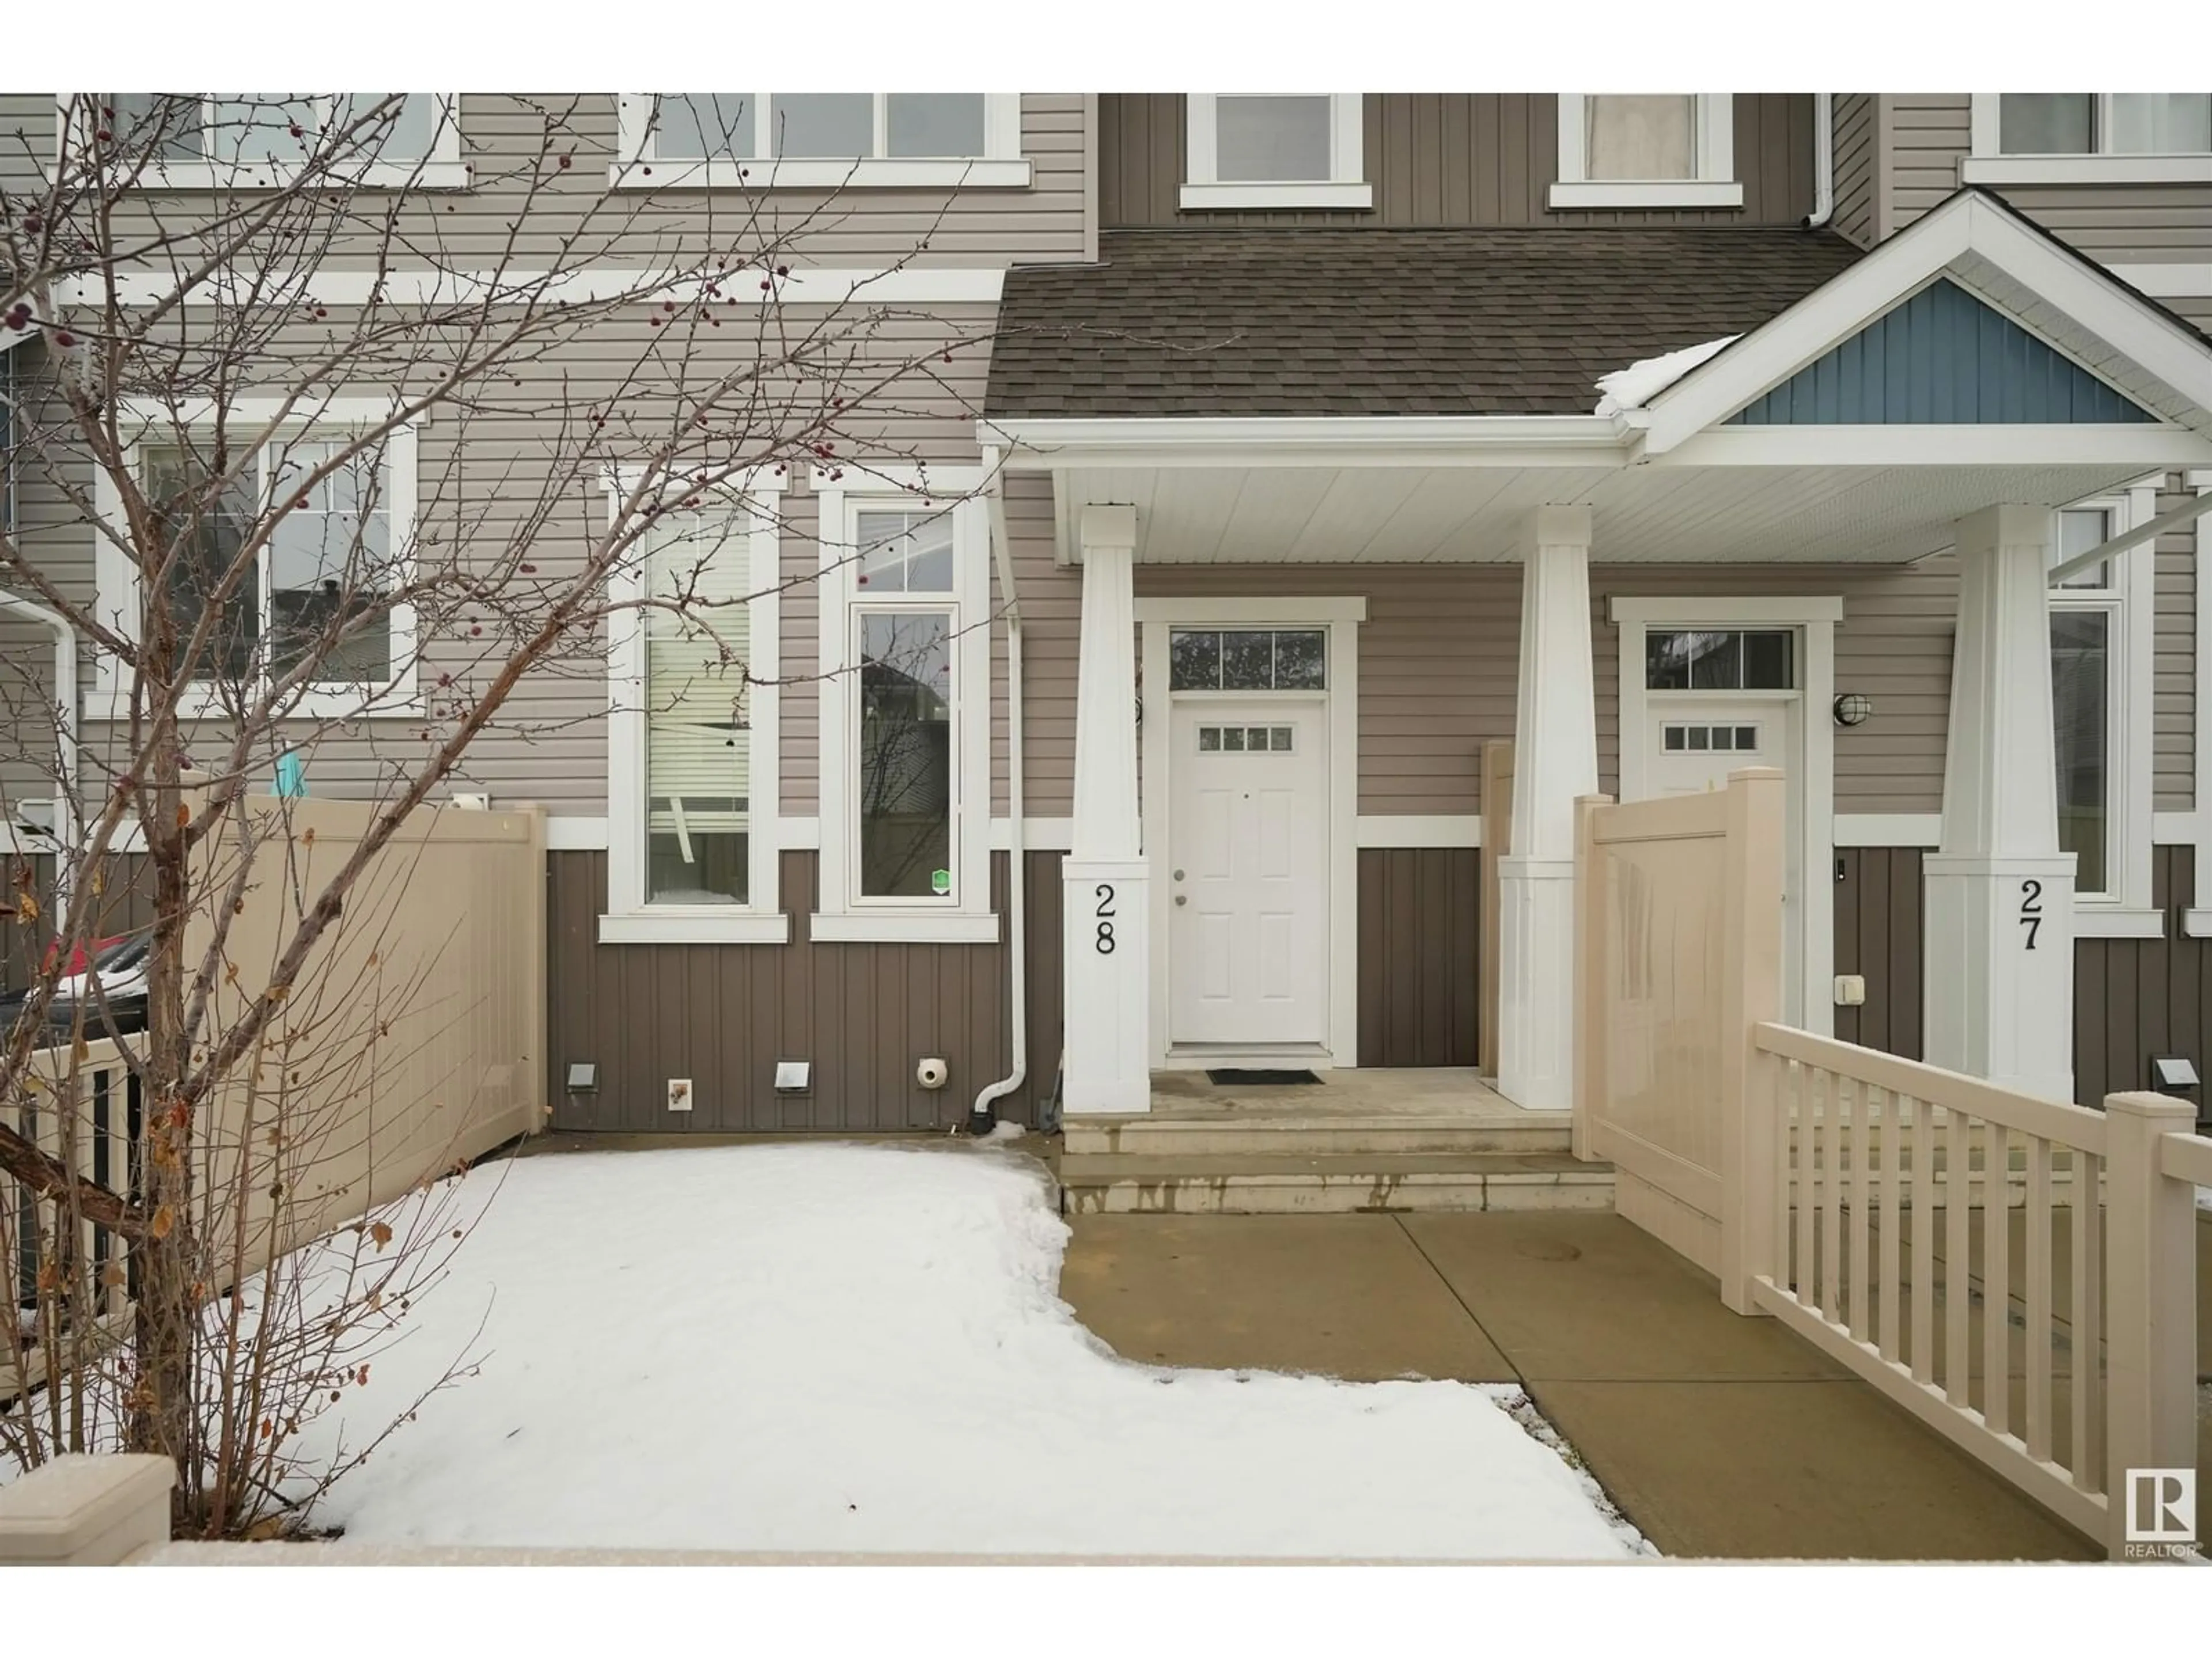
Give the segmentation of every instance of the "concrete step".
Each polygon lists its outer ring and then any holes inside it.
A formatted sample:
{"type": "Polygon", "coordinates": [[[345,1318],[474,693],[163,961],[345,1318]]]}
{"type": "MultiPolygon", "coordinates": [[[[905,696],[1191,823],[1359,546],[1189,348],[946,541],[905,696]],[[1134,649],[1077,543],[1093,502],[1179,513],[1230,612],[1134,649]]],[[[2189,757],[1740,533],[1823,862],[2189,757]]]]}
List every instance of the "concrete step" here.
{"type": "Polygon", "coordinates": [[[1069,1115],[1063,1121],[1066,1151],[1072,1154],[1166,1157],[1261,1156],[1565,1154],[1570,1145],[1571,1113],[1526,1112],[1510,1108],[1506,1113],[1283,1113],[1255,1109],[1232,1114],[1101,1115],[1069,1115]]]}
{"type": "Polygon", "coordinates": [[[1063,1153],[1058,1165],[1064,1213],[1340,1213],[1361,1212],[1455,1212],[1549,1208],[1607,1209],[1613,1201],[1613,1171],[1609,1164],[1580,1163],[1563,1154],[1430,1154],[1409,1153],[1156,1156],[1063,1153]]]}

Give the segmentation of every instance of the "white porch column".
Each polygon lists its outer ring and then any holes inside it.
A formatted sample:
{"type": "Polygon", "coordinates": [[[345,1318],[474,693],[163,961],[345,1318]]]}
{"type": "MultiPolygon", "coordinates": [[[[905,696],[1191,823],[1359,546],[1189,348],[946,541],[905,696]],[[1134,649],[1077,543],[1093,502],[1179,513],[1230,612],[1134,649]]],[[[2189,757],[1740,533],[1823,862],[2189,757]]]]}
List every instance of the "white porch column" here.
{"type": "Polygon", "coordinates": [[[1537,510],[1528,530],[1522,591],[1510,855],[1499,860],[1500,955],[1498,1089],[1508,1098],[1529,1109],[1569,1109],[1572,1104],[1574,801],[1599,787],[1588,566],[1592,521],[1585,507],[1548,507],[1537,510]]]}
{"type": "Polygon", "coordinates": [[[2045,509],[1999,505],[1959,521],[1960,592],[1948,736],[1941,850],[1925,859],[1927,1060],[2053,1100],[2073,1099],[2074,855],[2058,851],[2047,571],[2053,515],[2045,509]]]}
{"type": "Polygon", "coordinates": [[[1063,863],[1064,1107],[1069,1113],[1140,1113],[1149,1110],[1149,867],[1143,856],[1139,799],[1133,570],[1136,520],[1130,506],[1084,507],[1079,531],[1083,559],[1072,848],[1063,863]]]}

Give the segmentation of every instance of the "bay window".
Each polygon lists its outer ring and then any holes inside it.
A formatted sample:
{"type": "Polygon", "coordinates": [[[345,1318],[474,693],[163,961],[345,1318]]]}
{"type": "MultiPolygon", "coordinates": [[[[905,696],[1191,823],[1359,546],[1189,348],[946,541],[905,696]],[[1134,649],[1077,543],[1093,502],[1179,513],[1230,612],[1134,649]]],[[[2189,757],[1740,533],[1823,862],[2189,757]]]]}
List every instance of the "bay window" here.
{"type": "Polygon", "coordinates": [[[707,187],[1026,186],[1030,166],[1021,153],[1019,95],[976,93],[863,93],[620,94],[620,153],[609,174],[611,184],[622,188],[707,187]]]}
{"type": "Polygon", "coordinates": [[[817,474],[820,552],[820,907],[811,925],[815,939],[995,940],[998,923],[989,907],[989,574],[987,522],[981,501],[957,499],[981,480],[936,470],[880,477],[871,469],[864,494],[817,474]]]}
{"type": "MultiPolygon", "coordinates": [[[[785,942],[788,919],[777,912],[777,567],[780,543],[773,481],[755,481],[745,493],[709,492],[700,506],[657,514],[627,564],[610,580],[608,910],[599,921],[600,942],[785,942]]],[[[623,499],[619,474],[610,498],[623,499]]]]}
{"type": "Polygon", "coordinates": [[[1364,100],[1361,94],[1189,94],[1186,100],[1187,176],[1179,198],[1182,209],[1370,209],[1373,190],[1365,179],[1363,153],[1364,100]]]}
{"type": "Polygon", "coordinates": [[[1960,162],[1960,183],[2212,182],[2212,93],[2045,93],[1972,94],[1971,154],[1960,162]]]}
{"type": "Polygon", "coordinates": [[[1547,200],[1552,209],[1669,208],[1733,208],[1743,205],[1743,187],[1735,176],[1733,153],[1733,100],[1730,94],[1561,94],[1558,101],[1559,171],[1547,200]]]}

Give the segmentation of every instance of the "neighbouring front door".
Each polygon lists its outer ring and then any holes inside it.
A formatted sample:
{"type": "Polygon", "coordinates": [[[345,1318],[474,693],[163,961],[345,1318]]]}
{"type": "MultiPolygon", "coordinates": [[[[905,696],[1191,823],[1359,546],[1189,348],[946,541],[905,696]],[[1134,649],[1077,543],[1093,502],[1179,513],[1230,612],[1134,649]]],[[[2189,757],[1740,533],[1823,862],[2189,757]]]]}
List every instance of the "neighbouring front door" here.
{"type": "Polygon", "coordinates": [[[1265,1047],[1322,1044],[1328,1032],[1328,811],[1325,702],[1322,697],[1177,698],[1170,719],[1168,975],[1172,1042],[1265,1047]]]}

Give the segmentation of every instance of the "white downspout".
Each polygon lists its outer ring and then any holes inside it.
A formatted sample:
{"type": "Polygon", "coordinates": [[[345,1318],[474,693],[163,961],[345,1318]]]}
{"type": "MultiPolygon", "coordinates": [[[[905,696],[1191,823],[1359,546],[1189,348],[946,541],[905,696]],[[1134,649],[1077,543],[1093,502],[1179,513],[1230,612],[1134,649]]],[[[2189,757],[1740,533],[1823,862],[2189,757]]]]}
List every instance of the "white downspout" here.
{"type": "Polygon", "coordinates": [[[1011,1073],[981,1090],[971,1108],[968,1127],[972,1136],[988,1133],[996,1123],[995,1103],[1021,1088],[1028,1078],[1028,1035],[1026,1019],[1026,956],[1023,775],[1024,703],[1022,623],[1005,519],[1000,449],[987,447],[984,452],[991,537],[1007,623],[1009,873],[1008,897],[1011,1073]]]}
{"type": "Polygon", "coordinates": [[[1814,169],[1815,202],[1812,211],[1802,222],[1802,228],[1816,229],[1827,226],[1834,210],[1833,93],[1815,93],[1814,169]]]}
{"type": "Polygon", "coordinates": [[[74,627],[57,611],[13,593],[0,590],[0,611],[46,627],[54,635],[55,691],[58,723],[58,778],[61,795],[58,811],[56,867],[52,908],[57,919],[63,914],[70,897],[74,858],[82,854],[82,808],[78,782],[79,690],[77,678],[77,641],[74,627]]]}

